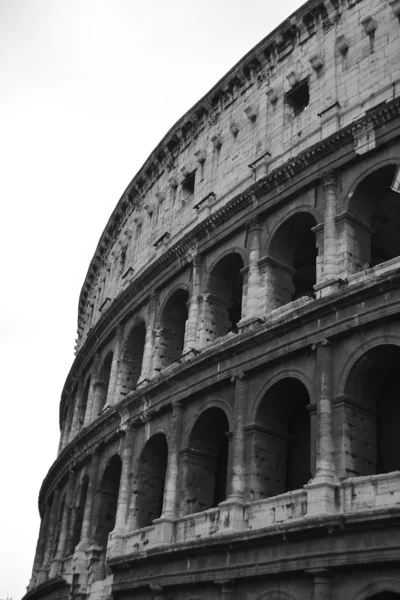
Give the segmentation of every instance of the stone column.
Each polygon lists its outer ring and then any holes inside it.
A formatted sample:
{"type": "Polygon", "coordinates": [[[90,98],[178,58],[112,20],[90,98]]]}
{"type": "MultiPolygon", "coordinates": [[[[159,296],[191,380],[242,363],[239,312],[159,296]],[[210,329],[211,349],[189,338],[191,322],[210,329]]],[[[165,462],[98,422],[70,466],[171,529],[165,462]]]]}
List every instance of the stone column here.
{"type": "Polygon", "coordinates": [[[246,417],[247,397],[248,380],[243,372],[232,377],[231,381],[235,383],[234,425],[233,426],[231,467],[231,478],[228,500],[236,500],[243,502],[245,482],[244,445],[244,429],[246,417]]]}
{"type": "Polygon", "coordinates": [[[331,579],[329,573],[325,568],[320,570],[310,571],[311,574],[314,575],[314,600],[331,600],[331,579]]]}
{"type": "Polygon", "coordinates": [[[173,403],[169,432],[170,432],[169,438],[168,459],[166,476],[162,517],[175,518],[177,510],[178,476],[178,455],[181,443],[182,421],[183,408],[180,402],[173,403]]]}
{"type": "Polygon", "coordinates": [[[248,262],[248,281],[247,294],[246,315],[246,319],[261,317],[260,304],[261,285],[259,265],[261,246],[261,238],[262,226],[255,220],[249,223],[248,238],[249,247],[248,262]]]}
{"type": "Polygon", "coordinates": [[[84,548],[90,545],[92,528],[92,517],[96,493],[97,485],[98,470],[100,458],[100,453],[96,450],[92,457],[90,478],[88,486],[81,531],[81,540],[78,547],[84,548]]]}
{"type": "Polygon", "coordinates": [[[335,218],[336,218],[337,189],[338,181],[336,173],[331,171],[324,175],[322,183],[325,203],[324,218],[324,281],[326,282],[337,278],[337,252],[336,243],[337,239],[335,218]]]}
{"type": "Polygon", "coordinates": [[[317,440],[316,463],[316,474],[312,481],[305,488],[308,492],[308,514],[318,514],[335,512],[335,494],[336,482],[334,460],[333,427],[332,394],[332,359],[331,354],[332,348],[328,340],[324,339],[313,346],[317,353],[316,367],[317,379],[317,440]]]}
{"type": "Polygon", "coordinates": [[[67,489],[61,524],[60,532],[56,554],[51,566],[50,573],[50,577],[57,575],[61,570],[61,566],[62,562],[65,557],[66,546],[69,533],[69,527],[75,484],[76,474],[73,469],[69,471],[69,476],[67,489]]]}
{"type": "Polygon", "coordinates": [[[118,373],[121,356],[124,329],[122,325],[118,325],[116,329],[116,337],[113,354],[111,369],[107,394],[106,405],[111,405],[115,404],[118,400],[116,393],[117,387],[118,373]]]}
{"type": "Polygon", "coordinates": [[[41,520],[39,535],[37,543],[31,578],[28,588],[30,590],[35,587],[39,569],[42,565],[46,546],[46,535],[49,526],[50,508],[47,502],[45,505],[44,514],[41,520]]]}
{"type": "Polygon", "coordinates": [[[199,340],[198,345],[200,349],[207,344],[210,340],[212,334],[211,334],[209,326],[209,304],[210,294],[206,293],[201,293],[198,297],[200,317],[199,330],[199,340]]]}
{"type": "Polygon", "coordinates": [[[128,431],[125,440],[122,461],[122,466],[118,498],[116,518],[114,532],[119,533],[123,533],[125,530],[126,519],[127,515],[129,498],[131,464],[133,452],[133,438],[134,436],[132,431],[128,431]]]}
{"type": "Polygon", "coordinates": [[[95,353],[91,373],[90,387],[88,397],[84,421],[84,427],[89,426],[92,420],[92,416],[94,396],[94,385],[98,374],[99,368],[99,353],[95,353]]]}
{"type": "Polygon", "coordinates": [[[78,383],[77,393],[75,397],[75,402],[73,415],[71,428],[69,438],[69,442],[77,435],[79,428],[79,422],[80,406],[82,398],[83,388],[83,377],[80,377],[78,383]]]}
{"type": "Polygon", "coordinates": [[[192,262],[192,285],[189,303],[188,318],[186,325],[184,348],[184,353],[193,348],[197,349],[197,333],[198,327],[199,305],[199,301],[198,297],[200,293],[200,272],[202,263],[202,259],[200,256],[196,256],[192,262]]]}
{"type": "Polygon", "coordinates": [[[145,343],[143,355],[141,374],[137,384],[138,385],[151,379],[153,370],[154,338],[153,329],[154,331],[156,313],[157,297],[157,293],[152,293],[149,298],[149,304],[148,319],[146,325],[146,330],[145,343]]]}
{"type": "Polygon", "coordinates": [[[43,563],[39,571],[37,581],[37,585],[41,584],[47,580],[50,564],[54,535],[56,527],[58,511],[61,490],[58,486],[54,493],[50,514],[47,533],[43,563]]]}

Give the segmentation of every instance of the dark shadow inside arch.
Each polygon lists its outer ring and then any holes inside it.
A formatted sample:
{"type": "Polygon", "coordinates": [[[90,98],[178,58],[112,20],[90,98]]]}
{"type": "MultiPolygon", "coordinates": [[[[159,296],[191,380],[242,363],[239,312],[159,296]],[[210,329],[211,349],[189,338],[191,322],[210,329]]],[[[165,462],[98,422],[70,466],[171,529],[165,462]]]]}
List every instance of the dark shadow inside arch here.
{"type": "Polygon", "coordinates": [[[137,529],[151,525],[153,520],[161,516],[163,508],[163,501],[168,454],[168,447],[165,435],[160,432],[151,437],[146,443],[140,456],[134,489],[136,519],[137,529]]]}
{"type": "Polygon", "coordinates": [[[187,290],[179,289],[167,301],[161,315],[160,324],[161,329],[157,346],[158,364],[158,369],[161,370],[165,368],[181,358],[184,346],[186,322],[188,317],[188,304],[189,296],[187,290]]]}
{"type": "Polygon", "coordinates": [[[271,302],[274,308],[284,305],[300,297],[313,294],[316,281],[316,266],[317,250],[315,236],[312,228],[317,224],[314,218],[309,212],[300,212],[287,219],[278,229],[273,238],[269,249],[270,267],[270,280],[273,288],[271,302]]]}
{"type": "Polygon", "coordinates": [[[398,367],[400,359],[400,348],[394,345],[387,344],[374,347],[363,354],[356,362],[349,373],[345,387],[345,394],[349,401],[345,406],[343,417],[347,427],[351,429],[351,449],[345,456],[346,465],[345,470],[345,476],[357,476],[391,472],[400,469],[400,382],[398,376],[398,367]]]}
{"type": "Polygon", "coordinates": [[[83,389],[83,392],[79,408],[79,421],[78,425],[80,430],[82,428],[84,424],[86,411],[90,389],[91,377],[88,377],[83,389]]]}
{"type": "Polygon", "coordinates": [[[364,179],[356,188],[349,204],[349,213],[355,218],[351,226],[353,230],[353,235],[348,241],[348,251],[353,258],[353,270],[356,271],[375,266],[400,255],[400,237],[398,233],[400,225],[400,211],[399,194],[390,189],[396,170],[396,165],[387,165],[375,171],[364,179]]]}
{"type": "Polygon", "coordinates": [[[400,594],[395,592],[389,591],[383,591],[378,593],[371,596],[369,596],[367,600],[397,600],[400,598],[400,594]]]}
{"type": "Polygon", "coordinates": [[[278,382],[269,389],[261,401],[257,410],[255,424],[248,434],[248,444],[250,448],[249,472],[252,492],[254,500],[274,496],[289,491],[300,489],[311,479],[310,466],[310,420],[307,408],[309,401],[309,394],[303,383],[298,379],[289,377],[278,382]]]}
{"type": "Polygon", "coordinates": [[[144,350],[145,342],[146,330],[144,321],[139,321],[131,330],[125,342],[122,357],[120,364],[121,390],[121,395],[124,396],[131,391],[135,389],[141,374],[144,350]]]}
{"type": "Polygon", "coordinates": [[[180,510],[181,514],[190,514],[203,511],[216,506],[227,498],[227,483],[229,444],[227,435],[229,428],[227,417],[222,409],[214,407],[208,409],[201,414],[195,423],[189,437],[188,446],[181,454],[180,460],[182,477],[181,481],[180,510]]]}
{"type": "Polygon", "coordinates": [[[239,254],[233,252],[221,259],[212,270],[209,277],[206,293],[206,306],[203,312],[203,320],[202,327],[206,333],[204,342],[210,342],[217,338],[225,335],[231,332],[237,333],[237,325],[241,318],[242,314],[243,278],[241,271],[244,265],[243,260],[239,254]]]}

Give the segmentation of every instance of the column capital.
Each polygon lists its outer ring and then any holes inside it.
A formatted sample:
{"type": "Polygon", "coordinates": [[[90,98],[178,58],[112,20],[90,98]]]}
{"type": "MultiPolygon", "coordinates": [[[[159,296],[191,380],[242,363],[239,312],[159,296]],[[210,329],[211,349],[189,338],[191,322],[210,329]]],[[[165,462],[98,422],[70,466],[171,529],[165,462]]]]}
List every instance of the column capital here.
{"type": "Polygon", "coordinates": [[[338,176],[337,172],[333,170],[330,170],[325,172],[322,176],[321,180],[323,189],[330,186],[331,187],[336,187],[338,183],[338,176]]]}
{"type": "Polygon", "coordinates": [[[312,344],[311,349],[313,351],[317,350],[320,347],[328,347],[332,346],[332,342],[328,339],[327,338],[323,338],[323,339],[317,341],[312,344]]]}
{"type": "Polygon", "coordinates": [[[256,217],[249,219],[247,222],[247,228],[249,231],[255,229],[262,229],[262,224],[260,218],[261,217],[256,217]]]}
{"type": "Polygon", "coordinates": [[[201,266],[203,261],[203,257],[199,254],[196,254],[191,258],[190,263],[191,263],[193,267],[199,267],[201,266]]]}
{"type": "Polygon", "coordinates": [[[124,331],[124,327],[121,323],[117,325],[115,329],[115,333],[116,337],[122,338],[124,331]]]}
{"type": "Polygon", "coordinates": [[[244,381],[248,379],[248,375],[247,374],[243,372],[239,372],[232,375],[230,381],[231,383],[235,383],[237,381],[244,381]]]}

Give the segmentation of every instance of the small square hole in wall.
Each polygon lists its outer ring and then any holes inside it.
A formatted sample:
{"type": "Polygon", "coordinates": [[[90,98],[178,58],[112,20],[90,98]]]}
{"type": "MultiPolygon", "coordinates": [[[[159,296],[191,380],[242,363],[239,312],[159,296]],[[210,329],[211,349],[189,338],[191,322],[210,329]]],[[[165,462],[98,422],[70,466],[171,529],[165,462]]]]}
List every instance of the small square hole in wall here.
{"type": "Polygon", "coordinates": [[[300,114],[309,104],[310,97],[309,92],[309,86],[307,80],[303,80],[295,85],[290,91],[285,94],[286,102],[293,108],[295,116],[296,115],[300,114]]]}
{"type": "Polygon", "coordinates": [[[193,195],[194,194],[195,186],[195,175],[196,171],[194,171],[191,173],[183,180],[182,185],[182,190],[184,198],[188,198],[188,197],[193,195]]]}

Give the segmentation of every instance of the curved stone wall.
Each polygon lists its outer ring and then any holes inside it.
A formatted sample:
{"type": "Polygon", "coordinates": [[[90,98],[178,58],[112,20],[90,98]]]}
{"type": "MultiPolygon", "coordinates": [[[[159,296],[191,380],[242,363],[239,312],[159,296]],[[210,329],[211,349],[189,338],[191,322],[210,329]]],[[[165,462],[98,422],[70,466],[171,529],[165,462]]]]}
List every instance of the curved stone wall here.
{"type": "Polygon", "coordinates": [[[400,292],[399,193],[393,189],[400,158],[399,1],[358,0],[309,1],[256,47],[171,129],[127,188],[102,235],[80,296],[78,351],[64,388],[60,406],[60,452],[42,485],[38,502],[42,520],[28,598],[177,598],[396,598],[400,592],[397,569],[400,467],[400,418],[397,371],[400,355],[400,292]]]}

